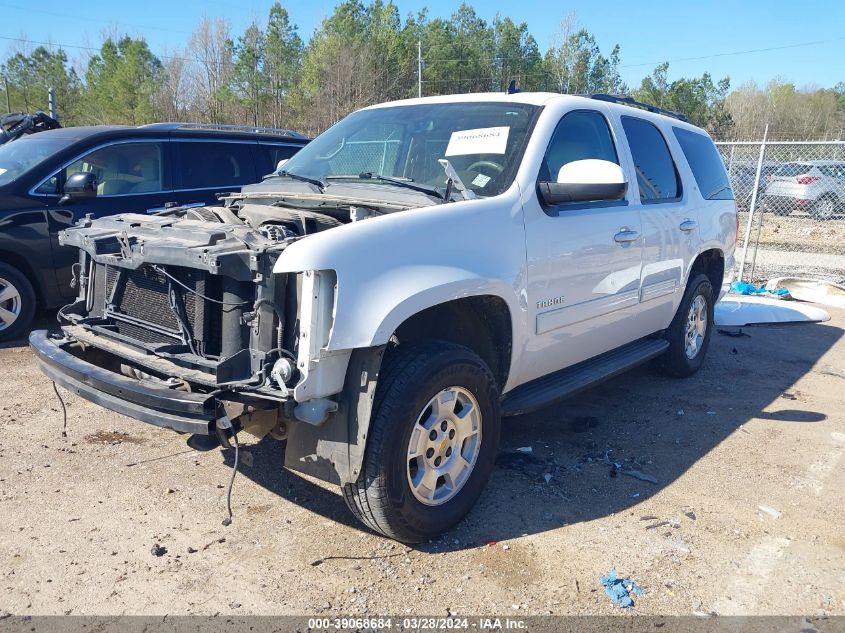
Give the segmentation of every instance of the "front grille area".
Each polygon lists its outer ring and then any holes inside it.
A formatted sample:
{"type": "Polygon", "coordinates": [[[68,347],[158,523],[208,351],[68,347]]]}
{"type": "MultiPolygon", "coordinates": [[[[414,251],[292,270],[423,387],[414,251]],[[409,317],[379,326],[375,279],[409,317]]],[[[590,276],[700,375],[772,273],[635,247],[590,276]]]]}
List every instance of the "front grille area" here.
{"type": "Polygon", "coordinates": [[[220,346],[220,317],[214,313],[220,311],[221,305],[204,299],[200,295],[220,301],[220,280],[206,272],[182,267],[168,267],[166,271],[181,283],[172,282],[165,275],[149,266],[145,266],[135,270],[122,269],[114,266],[104,266],[106,316],[114,318],[117,331],[122,335],[146,344],[179,344],[182,336],[177,316],[171,306],[170,293],[171,287],[184,305],[187,326],[191,334],[191,341],[199,353],[212,356],[219,354],[220,346]]]}

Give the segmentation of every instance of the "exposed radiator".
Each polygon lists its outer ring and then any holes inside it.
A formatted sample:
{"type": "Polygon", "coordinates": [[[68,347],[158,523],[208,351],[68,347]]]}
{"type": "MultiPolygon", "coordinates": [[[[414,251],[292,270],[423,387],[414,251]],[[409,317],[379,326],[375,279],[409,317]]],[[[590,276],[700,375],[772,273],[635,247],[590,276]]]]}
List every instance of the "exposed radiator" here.
{"type": "Polygon", "coordinates": [[[179,344],[182,334],[176,314],[171,306],[169,294],[171,286],[184,306],[187,326],[191,334],[191,341],[200,353],[209,356],[217,356],[220,351],[220,305],[204,299],[201,295],[220,301],[220,280],[207,272],[181,267],[167,267],[166,271],[185,286],[170,281],[166,276],[148,265],[135,270],[105,266],[105,315],[113,318],[119,334],[146,344],[179,344]]]}

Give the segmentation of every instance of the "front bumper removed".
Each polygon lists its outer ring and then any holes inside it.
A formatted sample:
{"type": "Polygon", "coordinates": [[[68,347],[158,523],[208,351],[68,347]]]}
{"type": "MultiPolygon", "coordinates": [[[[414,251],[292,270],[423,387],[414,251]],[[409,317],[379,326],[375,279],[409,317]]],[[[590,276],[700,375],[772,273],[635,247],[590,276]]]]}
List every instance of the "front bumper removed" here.
{"type": "Polygon", "coordinates": [[[183,392],[127,377],[85,361],[63,348],[69,344],[65,339],[52,339],[44,329],[31,332],[29,341],[40,369],[53,381],[87,400],[113,411],[147,423],[185,433],[209,435],[215,433],[213,423],[216,418],[217,404],[216,398],[209,394],[183,392]]]}

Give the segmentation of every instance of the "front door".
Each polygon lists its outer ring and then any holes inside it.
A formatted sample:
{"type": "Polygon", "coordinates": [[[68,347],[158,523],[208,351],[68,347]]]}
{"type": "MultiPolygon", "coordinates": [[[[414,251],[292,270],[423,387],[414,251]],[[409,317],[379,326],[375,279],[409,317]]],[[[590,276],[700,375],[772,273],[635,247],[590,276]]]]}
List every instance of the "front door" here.
{"type": "MultiPolygon", "coordinates": [[[[534,332],[530,340],[518,381],[522,383],[589,358],[628,342],[627,320],[635,316],[639,297],[642,250],[642,230],[638,207],[632,206],[632,192],[628,192],[626,199],[612,202],[570,203],[545,208],[534,190],[525,198],[524,209],[527,254],[527,307],[534,332]]],[[[555,180],[561,165],[577,160],[599,159],[620,163],[616,143],[605,116],[597,110],[575,110],[563,116],[555,131],[538,175],[538,180],[555,180]]]]}

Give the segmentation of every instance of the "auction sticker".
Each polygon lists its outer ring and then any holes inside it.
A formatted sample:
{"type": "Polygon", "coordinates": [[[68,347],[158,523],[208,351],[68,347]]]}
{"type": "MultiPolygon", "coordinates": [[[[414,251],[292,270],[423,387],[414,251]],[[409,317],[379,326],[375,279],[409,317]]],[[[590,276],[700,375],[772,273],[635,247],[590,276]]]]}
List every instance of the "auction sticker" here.
{"type": "Polygon", "coordinates": [[[454,156],[474,154],[505,154],[510,127],[505,126],[454,131],[451,136],[444,156],[454,156]]]}

